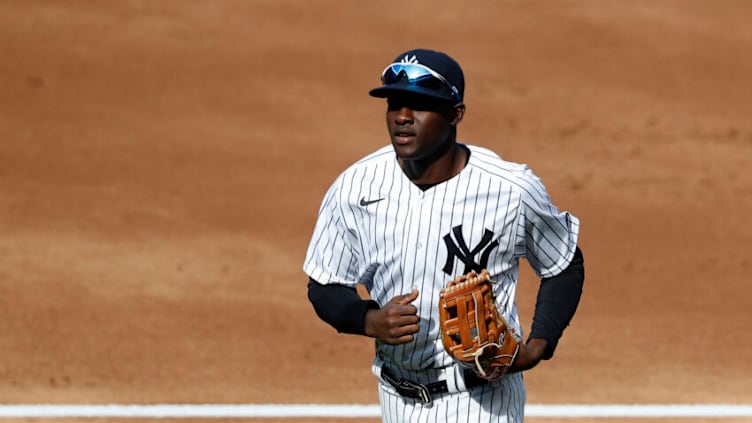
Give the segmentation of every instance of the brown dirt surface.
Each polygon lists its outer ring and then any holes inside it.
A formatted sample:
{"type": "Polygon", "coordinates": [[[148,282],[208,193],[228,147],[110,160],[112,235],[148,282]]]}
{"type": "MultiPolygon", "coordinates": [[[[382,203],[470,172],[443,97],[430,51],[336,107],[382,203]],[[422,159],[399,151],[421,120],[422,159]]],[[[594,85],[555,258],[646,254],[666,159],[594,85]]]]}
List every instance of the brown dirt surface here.
{"type": "MultiPolygon", "coordinates": [[[[587,278],[582,303],[553,360],[526,374],[530,404],[752,403],[752,341],[748,329],[751,315],[752,109],[752,3],[740,0],[601,1],[557,2],[480,1],[475,3],[299,1],[9,1],[0,4],[0,403],[327,403],[377,403],[375,382],[370,373],[372,340],[338,334],[317,319],[307,299],[302,264],[321,198],[336,175],[353,161],[387,143],[383,101],[367,97],[384,65],[400,51],[419,46],[447,51],[463,65],[467,81],[467,114],[458,134],[462,141],[492,148],[508,159],[529,164],[543,180],[556,204],[580,217],[587,278]]],[[[518,303],[528,328],[538,283],[530,271],[523,271],[518,303]]]]}

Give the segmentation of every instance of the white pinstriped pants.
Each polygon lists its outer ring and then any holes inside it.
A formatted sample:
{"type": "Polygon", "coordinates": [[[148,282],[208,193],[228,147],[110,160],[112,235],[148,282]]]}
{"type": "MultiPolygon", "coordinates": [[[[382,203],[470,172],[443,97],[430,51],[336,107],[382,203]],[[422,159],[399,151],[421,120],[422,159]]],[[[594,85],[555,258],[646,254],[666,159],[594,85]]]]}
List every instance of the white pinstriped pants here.
{"type": "Polygon", "coordinates": [[[379,395],[383,423],[436,423],[440,422],[507,423],[516,423],[523,422],[526,397],[526,390],[521,373],[515,373],[504,377],[501,382],[486,386],[479,386],[465,392],[447,393],[433,397],[433,403],[423,404],[412,399],[401,396],[389,385],[379,382],[379,395]]]}

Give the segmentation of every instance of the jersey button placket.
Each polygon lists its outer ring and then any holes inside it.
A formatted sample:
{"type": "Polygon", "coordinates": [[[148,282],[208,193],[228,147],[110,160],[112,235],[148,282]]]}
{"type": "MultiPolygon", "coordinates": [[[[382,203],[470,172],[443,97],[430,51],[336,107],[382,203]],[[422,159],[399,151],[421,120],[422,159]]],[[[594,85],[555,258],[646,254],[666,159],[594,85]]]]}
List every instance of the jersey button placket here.
{"type": "Polygon", "coordinates": [[[422,290],[420,279],[422,279],[424,272],[424,260],[420,259],[421,255],[418,251],[421,244],[421,230],[424,225],[422,221],[424,212],[423,211],[424,207],[423,200],[425,194],[421,191],[411,200],[407,244],[407,256],[402,258],[406,261],[406,267],[411,270],[412,279],[418,286],[412,287],[422,290]]]}
{"type": "Polygon", "coordinates": [[[419,241],[421,234],[420,230],[424,225],[424,206],[423,208],[425,197],[426,197],[425,192],[421,190],[418,195],[418,199],[416,202],[416,212],[414,215],[416,219],[414,223],[416,227],[417,231],[416,236],[416,240],[418,240],[415,245],[418,250],[422,249],[423,243],[419,241]]]}
{"type": "Polygon", "coordinates": [[[430,229],[428,226],[431,220],[430,216],[432,212],[430,201],[431,196],[422,191],[420,191],[419,199],[416,203],[416,207],[413,218],[413,224],[415,227],[415,231],[413,239],[417,258],[416,262],[415,273],[421,280],[429,276],[426,267],[428,259],[425,256],[425,251],[426,241],[428,240],[427,233],[430,229]]]}

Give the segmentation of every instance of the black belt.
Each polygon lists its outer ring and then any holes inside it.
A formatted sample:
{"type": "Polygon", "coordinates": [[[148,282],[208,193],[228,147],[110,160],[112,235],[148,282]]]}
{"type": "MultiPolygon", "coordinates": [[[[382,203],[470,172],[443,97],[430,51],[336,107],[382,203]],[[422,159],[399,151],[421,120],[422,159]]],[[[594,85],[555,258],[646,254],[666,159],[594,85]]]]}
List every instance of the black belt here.
{"type": "MultiPolygon", "coordinates": [[[[442,394],[448,392],[448,386],[445,380],[424,384],[414,382],[398,377],[386,367],[381,367],[381,375],[384,380],[394,387],[397,392],[402,396],[414,399],[422,403],[430,403],[432,400],[432,395],[442,394]]],[[[488,381],[481,378],[469,371],[465,371],[464,374],[465,387],[470,388],[490,383],[488,381]]]]}

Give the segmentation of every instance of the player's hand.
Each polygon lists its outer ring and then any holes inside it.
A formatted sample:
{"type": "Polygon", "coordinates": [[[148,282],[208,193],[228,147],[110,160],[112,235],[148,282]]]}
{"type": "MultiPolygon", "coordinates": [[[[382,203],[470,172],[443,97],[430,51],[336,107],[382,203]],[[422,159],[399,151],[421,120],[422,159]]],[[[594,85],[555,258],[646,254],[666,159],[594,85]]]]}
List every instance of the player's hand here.
{"type": "Polygon", "coordinates": [[[388,344],[395,345],[407,343],[413,341],[413,335],[419,331],[419,318],[417,315],[417,308],[411,304],[419,295],[418,290],[414,289],[410,294],[399,295],[390,300],[389,302],[379,309],[373,309],[368,311],[366,315],[365,328],[366,335],[380,340],[388,344]]]}
{"type": "Polygon", "coordinates": [[[547,346],[547,341],[539,338],[531,338],[526,344],[520,343],[520,347],[517,356],[508,371],[511,372],[517,372],[531,369],[537,365],[541,360],[547,346]]]}

